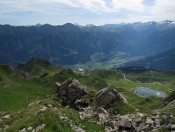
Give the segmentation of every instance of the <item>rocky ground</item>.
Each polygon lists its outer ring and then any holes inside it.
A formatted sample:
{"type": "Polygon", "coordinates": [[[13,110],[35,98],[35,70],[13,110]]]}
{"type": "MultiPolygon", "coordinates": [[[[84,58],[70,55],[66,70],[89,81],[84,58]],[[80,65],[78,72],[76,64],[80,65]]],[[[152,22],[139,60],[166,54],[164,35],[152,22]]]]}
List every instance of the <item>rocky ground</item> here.
{"type": "Polygon", "coordinates": [[[142,113],[138,113],[122,115],[119,114],[115,115],[109,113],[108,111],[101,107],[95,110],[90,109],[86,109],[82,112],[80,112],[80,117],[81,119],[86,118],[92,116],[96,116],[97,118],[96,124],[100,124],[105,126],[105,131],[108,132],[119,132],[123,131],[138,132],[142,131],[144,132],[146,131],[157,132],[161,129],[165,128],[168,129],[172,129],[170,128],[174,126],[170,123],[174,120],[174,116],[172,114],[166,113],[155,112],[149,115],[147,114],[142,113]]]}
{"type": "MultiPolygon", "coordinates": [[[[49,110],[54,113],[57,113],[59,120],[64,123],[67,123],[71,130],[77,132],[83,132],[88,131],[80,124],[79,124],[74,120],[67,116],[64,112],[64,110],[72,108],[78,112],[79,119],[83,121],[87,119],[89,123],[100,125],[104,127],[104,131],[109,132],[148,132],[169,131],[173,131],[175,127],[173,123],[175,119],[174,114],[162,112],[161,110],[156,110],[149,114],[139,112],[135,112],[131,114],[120,115],[120,114],[111,109],[111,105],[115,102],[119,102],[128,105],[127,99],[120,93],[111,87],[108,87],[101,90],[95,95],[93,104],[88,103],[82,100],[82,97],[89,94],[86,90],[85,86],[81,85],[79,81],[75,79],[70,78],[62,83],[56,83],[57,93],[57,104],[52,103],[52,97],[48,95],[48,98],[44,100],[37,100],[33,102],[29,103],[28,107],[32,112],[34,110],[36,115],[43,113],[49,110]],[[58,110],[62,107],[63,111],[58,110]],[[36,111],[35,109],[36,105],[37,106],[36,111]]],[[[4,132],[9,131],[10,126],[10,122],[15,122],[15,118],[16,116],[25,116],[24,114],[22,115],[20,111],[16,114],[8,112],[4,113],[0,113],[0,132],[4,132]]],[[[19,132],[37,132],[44,131],[48,127],[47,124],[40,124],[33,126],[21,127],[19,132]]]]}
{"type": "MultiPolygon", "coordinates": [[[[140,113],[128,114],[124,115],[116,114],[111,114],[108,111],[109,108],[105,107],[106,106],[114,102],[115,101],[121,102],[126,104],[128,103],[125,97],[121,94],[112,88],[110,87],[106,87],[108,88],[103,89],[96,94],[95,99],[95,108],[93,109],[90,107],[82,109],[83,111],[80,112],[80,119],[89,118],[93,116],[97,117],[97,121],[95,121],[95,123],[106,126],[105,127],[105,131],[108,132],[127,131],[150,131],[154,132],[159,131],[159,129],[165,128],[169,128],[174,127],[170,124],[175,120],[174,116],[170,113],[161,113],[157,111],[156,111],[149,115],[148,114],[140,113]],[[104,107],[107,108],[108,109],[104,109],[104,107]]],[[[80,88],[81,85],[77,85],[77,87],[75,87],[80,89],[76,91],[84,91],[81,89],[85,89],[82,87],[80,88]]],[[[71,83],[75,82],[78,84],[78,80],[72,80],[72,82],[71,83]]],[[[67,82],[65,82],[61,85],[59,85],[59,87],[63,86],[67,82]]],[[[71,87],[72,84],[67,84],[71,87]]],[[[78,93],[77,94],[82,94],[80,93],[82,92],[78,93]]],[[[79,95],[76,97],[80,96],[82,95],[79,95]]]]}

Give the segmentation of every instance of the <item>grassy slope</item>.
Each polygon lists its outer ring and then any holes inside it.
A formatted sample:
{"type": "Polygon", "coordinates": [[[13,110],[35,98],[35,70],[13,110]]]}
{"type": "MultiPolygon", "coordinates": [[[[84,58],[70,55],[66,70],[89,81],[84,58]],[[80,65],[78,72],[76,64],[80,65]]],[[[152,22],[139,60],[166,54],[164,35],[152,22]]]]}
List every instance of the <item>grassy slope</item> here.
{"type": "Polygon", "coordinates": [[[113,86],[117,86],[118,88],[123,90],[123,92],[122,92],[127,99],[130,103],[132,105],[137,109],[138,109],[142,112],[150,112],[155,109],[159,107],[163,100],[161,98],[153,97],[141,97],[137,95],[133,92],[135,87],[141,86],[148,87],[149,87],[156,90],[160,90],[165,92],[168,94],[170,94],[175,88],[173,84],[173,83],[175,79],[175,75],[162,72],[152,71],[153,75],[154,75],[152,78],[152,82],[149,81],[150,75],[150,71],[147,71],[139,73],[130,72],[132,73],[125,72],[126,78],[127,79],[122,79],[116,80],[112,79],[108,79],[108,82],[113,86]],[[146,78],[147,81],[141,79],[139,78],[146,78]],[[156,84],[154,83],[155,81],[160,83],[161,84],[156,84]],[[164,82],[167,82],[167,84],[164,84],[164,82]]]}
{"type": "Polygon", "coordinates": [[[174,90],[175,90],[174,84],[175,76],[174,74],[165,73],[163,72],[153,71],[154,77],[153,75],[152,82],[139,79],[141,78],[149,78],[150,76],[150,71],[146,71],[141,73],[132,73],[134,72],[129,73],[125,73],[126,75],[126,79],[123,79],[123,75],[122,71],[99,70],[95,70],[88,76],[81,76],[77,75],[70,71],[65,71],[62,73],[57,73],[54,77],[55,82],[56,80],[61,82],[65,80],[70,77],[72,77],[76,78],[86,86],[89,91],[92,91],[97,92],[101,89],[108,86],[108,85],[112,86],[119,91],[124,94],[124,95],[127,99],[129,101],[130,105],[137,109],[141,112],[147,112],[149,113],[160,106],[163,100],[161,98],[153,97],[141,97],[135,94],[134,92],[134,88],[140,86],[149,87],[156,90],[160,90],[165,92],[169,94],[174,90]],[[160,82],[160,84],[155,84],[154,82],[160,82]],[[168,82],[165,85],[164,82],[168,82]]]}
{"type": "MultiPolygon", "coordinates": [[[[111,107],[115,110],[121,114],[132,113],[136,111],[136,109],[141,112],[149,113],[153,110],[158,108],[163,100],[159,98],[153,97],[141,97],[137,95],[133,92],[133,88],[138,86],[142,86],[151,87],[151,88],[161,90],[167,93],[171,93],[175,89],[174,86],[175,75],[168,73],[153,71],[154,75],[152,79],[162,84],[156,84],[141,79],[150,77],[150,71],[147,71],[140,73],[129,72],[114,70],[96,70],[86,74],[89,76],[77,75],[70,70],[51,70],[47,76],[40,79],[27,80],[23,80],[17,77],[11,76],[8,72],[1,68],[0,69],[0,106],[0,111],[16,111],[21,110],[21,114],[16,114],[16,112],[10,112],[14,116],[12,120],[5,123],[10,125],[9,131],[14,131],[31,126],[35,128],[38,125],[45,123],[47,127],[45,131],[52,131],[56,130],[65,131],[72,131],[69,123],[61,121],[58,117],[60,113],[64,113],[76,124],[81,124],[84,128],[84,129],[89,131],[93,129],[97,131],[99,130],[103,131],[103,127],[99,125],[91,123],[86,119],[80,121],[78,111],[71,109],[67,109],[59,105],[57,112],[50,109],[42,113],[36,113],[41,107],[37,105],[31,108],[25,107],[32,101],[41,99],[46,98],[46,95],[53,94],[53,86],[55,82],[62,82],[71,77],[78,79],[82,84],[86,86],[88,91],[97,92],[101,89],[108,86],[108,85],[112,86],[123,94],[127,99],[130,105],[115,104],[111,107]],[[126,79],[123,79],[123,72],[126,74],[126,79]],[[167,84],[163,84],[166,80],[167,84]]],[[[171,109],[167,111],[173,111],[171,109]]]]}
{"type": "Polygon", "coordinates": [[[4,70],[1,66],[0,71],[0,79],[1,77],[0,86],[0,111],[4,111],[17,110],[25,106],[32,100],[44,98],[49,94],[53,94],[53,88],[42,83],[40,80],[36,79],[28,80],[24,80],[15,76],[9,75],[11,74],[7,71],[4,71],[4,70]]]}
{"type": "MultiPolygon", "coordinates": [[[[60,114],[64,114],[68,119],[72,121],[74,125],[80,126],[84,129],[90,132],[96,131],[100,131],[103,132],[104,130],[105,129],[101,126],[94,123],[90,123],[87,119],[82,120],[80,119],[78,111],[75,110],[70,108],[70,109],[65,108],[63,107],[57,102],[52,99],[51,98],[53,97],[54,99],[54,96],[53,96],[47,100],[50,104],[57,106],[58,109],[57,110],[49,109],[43,112],[39,112],[39,110],[43,107],[35,102],[37,102],[36,100],[31,106],[26,109],[23,109],[19,112],[21,113],[14,113],[16,112],[11,113],[11,119],[5,121],[4,124],[8,124],[10,127],[8,130],[9,132],[14,131],[22,130],[23,128],[27,128],[30,126],[34,128],[42,124],[45,124],[46,126],[44,130],[46,132],[54,131],[65,132],[73,132],[73,131],[70,125],[69,121],[63,120],[60,119],[60,114]]],[[[0,125],[3,125],[3,123],[0,122],[0,125]]]]}
{"type": "MultiPolygon", "coordinates": [[[[71,77],[78,79],[79,81],[87,87],[88,91],[92,91],[97,92],[101,89],[110,85],[112,86],[125,95],[131,105],[132,105],[138,109],[142,110],[149,110],[155,107],[152,106],[158,105],[162,99],[154,97],[154,101],[151,97],[141,97],[136,95],[133,91],[135,87],[142,86],[149,87],[154,89],[161,90],[169,94],[175,89],[173,85],[174,85],[174,74],[167,73],[154,71],[152,72],[154,76],[152,77],[153,82],[149,82],[150,71],[146,71],[138,73],[132,72],[127,72],[123,71],[126,75],[126,79],[123,79],[123,75],[122,71],[114,70],[96,70],[92,72],[86,76],[76,75],[73,71],[69,70],[55,70],[55,69],[50,71],[49,75],[41,79],[35,79],[27,81],[28,80],[22,80],[19,78],[12,76],[10,76],[7,72],[3,72],[1,68],[0,75],[2,79],[0,86],[2,87],[0,92],[1,96],[0,102],[1,101],[0,105],[1,111],[8,110],[14,110],[26,105],[29,101],[34,99],[46,97],[47,94],[53,94],[53,86],[55,82],[62,82],[71,77]],[[154,84],[154,81],[162,83],[160,84],[154,84]],[[168,84],[164,84],[165,81],[168,84]],[[145,105],[143,108],[143,104],[145,105]]],[[[36,78],[36,73],[35,76],[36,78]]]]}

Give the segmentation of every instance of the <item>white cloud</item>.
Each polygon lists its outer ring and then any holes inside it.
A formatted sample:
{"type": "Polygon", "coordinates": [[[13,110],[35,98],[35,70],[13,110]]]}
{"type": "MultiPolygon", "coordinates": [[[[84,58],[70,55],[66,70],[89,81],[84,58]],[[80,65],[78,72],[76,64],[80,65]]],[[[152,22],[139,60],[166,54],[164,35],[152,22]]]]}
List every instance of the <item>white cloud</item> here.
{"type": "Polygon", "coordinates": [[[139,11],[143,11],[145,7],[144,3],[143,5],[143,0],[112,0],[112,2],[113,8],[118,10],[123,9],[130,10],[139,11]]]}
{"type": "Polygon", "coordinates": [[[155,3],[155,5],[150,12],[151,12],[152,19],[153,18],[159,20],[166,19],[170,19],[171,21],[171,19],[175,20],[175,1],[171,0],[156,0],[155,3]]]}
{"type": "Polygon", "coordinates": [[[87,9],[91,11],[95,11],[108,12],[117,12],[121,9],[130,10],[138,11],[142,11],[144,8],[143,0],[110,0],[112,1],[106,0],[40,0],[40,2],[45,2],[49,3],[50,2],[54,2],[63,4],[73,7],[79,7],[87,9]]]}
{"type": "Polygon", "coordinates": [[[6,8],[10,10],[26,10],[24,11],[31,10],[42,10],[44,4],[47,5],[47,4],[52,5],[58,5],[63,4],[70,7],[81,8],[83,8],[93,12],[119,12],[121,9],[135,11],[143,11],[145,7],[143,3],[143,0],[17,0],[13,1],[11,0],[1,0],[0,2],[1,6],[7,6],[6,8]],[[33,8],[36,7],[38,8],[33,8]]]}
{"type": "MultiPolygon", "coordinates": [[[[33,19],[36,23],[42,21],[53,24],[53,20],[56,24],[63,23],[70,22],[74,22],[82,24],[99,24],[123,22],[146,21],[154,21],[171,20],[175,20],[175,1],[171,0],[152,0],[155,2],[151,6],[144,3],[145,0],[0,0],[0,16],[1,22],[3,21],[9,23],[13,22],[14,17],[18,23],[19,18],[21,18],[21,24],[23,19],[22,17],[25,16],[25,20],[28,14],[24,12],[40,12],[35,16],[39,16],[33,19]],[[24,15],[19,15],[15,12],[23,12],[24,15]],[[16,13],[16,16],[12,15],[16,13]]],[[[28,23],[33,18],[28,17],[28,23]]]]}
{"type": "Polygon", "coordinates": [[[106,6],[106,2],[103,0],[40,0],[40,2],[48,2],[46,3],[54,2],[58,4],[64,4],[72,7],[76,7],[83,8],[87,9],[91,11],[104,11],[104,12],[112,10],[110,8],[106,6]]]}

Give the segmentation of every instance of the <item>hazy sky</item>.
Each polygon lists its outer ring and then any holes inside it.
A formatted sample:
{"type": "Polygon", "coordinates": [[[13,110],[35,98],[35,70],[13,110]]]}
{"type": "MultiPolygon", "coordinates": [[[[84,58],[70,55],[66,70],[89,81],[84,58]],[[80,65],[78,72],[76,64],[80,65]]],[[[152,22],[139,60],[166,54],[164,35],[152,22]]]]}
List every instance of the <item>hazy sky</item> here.
{"type": "Polygon", "coordinates": [[[109,23],[132,22],[142,21],[140,22],[152,21],[175,20],[175,0],[0,0],[0,24],[24,25],[33,25],[37,23],[43,24],[47,23],[55,25],[58,25],[70,22],[73,23],[77,23],[83,25],[90,24],[94,24],[99,25],[109,23]]]}

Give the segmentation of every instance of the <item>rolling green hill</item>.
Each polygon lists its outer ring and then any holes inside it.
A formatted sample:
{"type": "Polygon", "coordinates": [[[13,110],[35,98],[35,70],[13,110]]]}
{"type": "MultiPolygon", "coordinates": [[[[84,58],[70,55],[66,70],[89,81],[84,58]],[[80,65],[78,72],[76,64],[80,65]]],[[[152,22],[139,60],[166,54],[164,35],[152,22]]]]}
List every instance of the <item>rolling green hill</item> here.
{"type": "Polygon", "coordinates": [[[7,65],[0,65],[0,105],[0,111],[6,111],[17,110],[21,108],[26,106],[31,100],[46,98],[47,95],[53,94],[53,90],[51,87],[51,86],[43,84],[43,82],[36,78],[32,78],[29,80],[22,79],[16,75],[12,75],[14,74],[12,73],[16,71],[9,71],[9,68],[11,68],[7,65]]]}
{"type": "MultiPolygon", "coordinates": [[[[79,115],[81,111],[76,110],[71,108],[62,106],[60,100],[56,95],[55,86],[55,82],[62,82],[71,77],[76,79],[80,81],[86,88],[89,94],[83,97],[82,100],[87,101],[91,100],[90,107],[94,108],[94,102],[95,94],[100,90],[106,87],[111,86],[122,94],[128,100],[128,104],[124,105],[119,103],[111,104],[112,110],[122,115],[138,112],[149,114],[156,110],[160,109],[160,105],[165,101],[161,98],[151,96],[149,97],[145,97],[137,95],[134,91],[134,88],[141,86],[148,87],[156,90],[160,90],[168,94],[175,90],[174,86],[175,84],[175,73],[155,70],[150,71],[150,70],[142,68],[121,69],[109,70],[101,70],[87,71],[82,75],[79,74],[72,70],[66,69],[57,68],[43,59],[36,58],[32,58],[19,69],[11,67],[7,65],[0,65],[0,111],[2,112],[0,116],[1,120],[0,121],[0,126],[8,125],[9,127],[6,131],[18,131],[29,127],[36,128],[43,124],[47,126],[43,129],[46,131],[74,131],[71,125],[79,126],[87,131],[104,131],[104,126],[93,122],[97,119],[95,117],[80,119],[79,115]],[[24,70],[24,66],[29,67],[29,69],[37,68],[38,72],[30,72],[30,78],[21,78],[19,74],[15,74],[15,70],[24,70]],[[41,77],[41,73],[43,69],[49,74],[41,77]],[[5,115],[10,114],[10,118],[5,119],[1,117],[5,115]],[[63,120],[59,116],[67,117],[63,120]],[[35,65],[32,63],[34,59],[35,61],[35,65]]],[[[163,112],[170,112],[175,114],[173,111],[173,107],[168,109],[163,110],[163,112]]]]}

